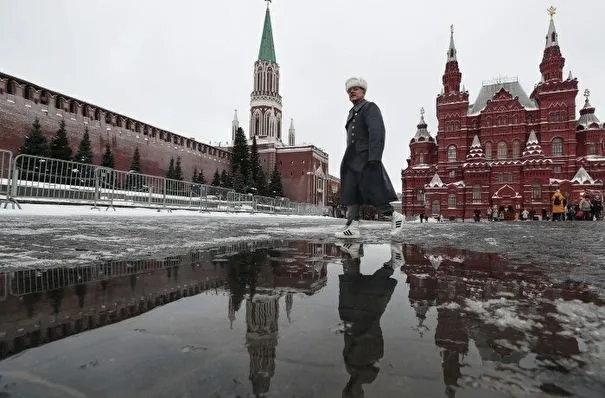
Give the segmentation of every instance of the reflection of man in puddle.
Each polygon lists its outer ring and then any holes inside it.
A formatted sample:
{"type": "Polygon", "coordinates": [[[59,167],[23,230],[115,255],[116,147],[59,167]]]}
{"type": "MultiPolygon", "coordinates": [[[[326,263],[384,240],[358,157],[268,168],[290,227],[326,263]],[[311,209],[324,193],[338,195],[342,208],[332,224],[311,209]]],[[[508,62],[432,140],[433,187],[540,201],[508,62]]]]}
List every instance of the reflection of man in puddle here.
{"type": "Polygon", "coordinates": [[[343,391],[342,397],[364,397],[364,392],[362,386],[373,382],[378,375],[379,369],[376,364],[384,355],[384,345],[380,323],[380,319],[385,310],[397,283],[395,279],[389,277],[394,273],[390,261],[371,275],[364,275],[360,273],[361,255],[361,247],[357,244],[348,244],[342,248],[343,256],[343,274],[339,276],[339,315],[345,326],[343,357],[346,369],[351,376],[343,391]]]}

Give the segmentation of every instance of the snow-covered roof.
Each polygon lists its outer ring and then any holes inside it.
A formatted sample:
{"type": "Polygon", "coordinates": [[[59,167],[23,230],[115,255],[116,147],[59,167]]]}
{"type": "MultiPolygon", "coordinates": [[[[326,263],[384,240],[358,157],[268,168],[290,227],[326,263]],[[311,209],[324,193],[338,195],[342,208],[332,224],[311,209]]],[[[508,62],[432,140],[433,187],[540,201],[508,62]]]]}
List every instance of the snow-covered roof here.
{"type": "Polygon", "coordinates": [[[429,187],[442,187],[445,185],[442,181],[438,174],[439,173],[435,173],[432,179],[427,185],[429,187]]]}
{"type": "Polygon", "coordinates": [[[417,126],[417,131],[415,135],[412,139],[413,144],[414,143],[419,142],[435,142],[434,138],[430,134],[427,129],[427,125],[424,119],[424,111],[422,108],[421,113],[421,119],[418,125],[417,126]]]}
{"type": "Polygon", "coordinates": [[[480,113],[487,105],[487,101],[491,100],[503,87],[513,98],[517,97],[521,105],[526,109],[533,110],[538,109],[537,104],[532,100],[531,100],[517,80],[511,81],[498,81],[494,83],[483,85],[474,103],[468,112],[468,115],[475,115],[480,113]]]}
{"type": "Polygon", "coordinates": [[[521,198],[521,195],[516,191],[510,186],[510,185],[506,184],[505,185],[501,187],[498,191],[496,191],[492,197],[493,198],[500,198],[504,197],[511,198],[521,198]]]}
{"type": "Polygon", "coordinates": [[[593,184],[596,182],[595,181],[582,166],[580,168],[575,175],[570,181],[573,183],[586,184],[593,184]]]}
{"type": "Polygon", "coordinates": [[[585,94],[586,98],[584,106],[580,111],[580,117],[577,122],[577,126],[584,129],[597,128],[601,128],[601,123],[595,114],[595,108],[590,105],[588,95],[590,94],[585,94]]]}
{"type": "Polygon", "coordinates": [[[540,157],[540,158],[544,157],[544,153],[538,140],[536,134],[533,129],[530,133],[527,143],[522,155],[523,158],[534,157],[540,157]]]}

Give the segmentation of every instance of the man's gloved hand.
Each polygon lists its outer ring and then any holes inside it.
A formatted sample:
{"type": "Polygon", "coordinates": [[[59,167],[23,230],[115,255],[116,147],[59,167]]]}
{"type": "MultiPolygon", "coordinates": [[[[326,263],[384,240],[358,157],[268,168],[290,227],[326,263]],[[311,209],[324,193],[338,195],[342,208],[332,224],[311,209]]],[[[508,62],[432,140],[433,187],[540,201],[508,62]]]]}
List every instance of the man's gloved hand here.
{"type": "Polygon", "coordinates": [[[367,165],[376,165],[380,164],[380,160],[371,160],[367,162],[367,165]]]}

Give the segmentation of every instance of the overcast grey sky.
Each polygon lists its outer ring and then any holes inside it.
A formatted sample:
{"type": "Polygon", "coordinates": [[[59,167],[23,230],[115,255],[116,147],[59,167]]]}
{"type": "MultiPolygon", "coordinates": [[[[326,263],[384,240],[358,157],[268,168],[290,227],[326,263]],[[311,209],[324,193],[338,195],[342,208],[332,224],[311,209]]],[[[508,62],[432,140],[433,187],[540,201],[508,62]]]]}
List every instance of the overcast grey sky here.
{"type": "MultiPolygon", "coordinates": [[[[398,0],[331,0],[322,2],[275,0],[271,7],[277,59],[281,69],[281,94],[284,100],[284,120],[294,117],[298,142],[314,143],[330,154],[330,173],[337,175],[344,148],[344,122],[350,105],[343,89],[346,78],[361,74],[369,83],[367,97],[380,105],[387,125],[387,143],[383,160],[397,190],[401,191],[400,172],[409,153],[409,141],[415,132],[421,106],[425,108],[430,133],[436,133],[435,96],[440,92],[451,23],[455,25],[455,39],[462,78],[473,102],[483,81],[499,76],[517,76],[528,94],[540,79],[539,68],[549,21],[546,10],[552,3],[535,0],[512,0],[501,2],[480,0],[411,2],[398,0]]],[[[265,9],[263,0],[52,0],[4,0],[0,18],[0,70],[47,87],[183,135],[214,143],[229,140],[233,109],[238,108],[243,128],[248,131],[249,96],[253,85],[252,65],[257,58],[265,9]]],[[[555,21],[565,62],[564,77],[570,69],[579,80],[578,108],[583,104],[582,90],[590,87],[598,116],[605,118],[605,57],[603,49],[605,0],[576,1],[560,0],[555,21]]],[[[285,135],[289,124],[284,122],[285,135]]]]}

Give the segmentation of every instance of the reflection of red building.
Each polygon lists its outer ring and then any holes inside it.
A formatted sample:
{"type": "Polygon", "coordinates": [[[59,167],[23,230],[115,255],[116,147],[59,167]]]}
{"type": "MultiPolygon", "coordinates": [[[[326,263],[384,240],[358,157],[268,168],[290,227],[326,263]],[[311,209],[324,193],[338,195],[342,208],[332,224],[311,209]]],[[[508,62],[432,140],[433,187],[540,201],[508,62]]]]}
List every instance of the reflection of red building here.
{"type": "MultiPolygon", "coordinates": [[[[449,249],[425,250],[418,246],[405,244],[402,248],[405,264],[402,268],[408,278],[410,303],[418,318],[418,330],[421,336],[430,330],[423,324],[428,310],[435,305],[437,310],[437,325],[434,331],[435,344],[440,349],[443,377],[447,397],[455,397],[457,388],[465,384],[474,388],[499,388],[509,389],[508,380],[499,380],[497,373],[490,375],[488,386],[483,385],[481,376],[472,372],[464,372],[470,348],[473,344],[486,366],[506,364],[508,374],[519,378],[518,382],[528,386],[535,384],[533,370],[514,368],[530,353],[534,353],[538,363],[578,363],[569,366],[583,367],[578,342],[574,334],[565,329],[557,316],[558,310],[554,303],[548,299],[580,300],[601,306],[605,304],[598,296],[583,284],[566,283],[554,284],[537,268],[530,265],[515,266],[507,262],[505,258],[495,253],[482,253],[449,249]],[[505,322],[499,323],[499,317],[509,312],[526,322],[526,327],[513,327],[505,322]],[[478,312],[473,306],[481,306],[478,312]]],[[[538,365],[534,371],[540,373],[543,369],[538,365]]]]}
{"type": "Polygon", "coordinates": [[[402,204],[403,212],[408,215],[429,214],[441,214],[446,217],[471,218],[475,209],[485,212],[488,206],[512,206],[518,214],[522,208],[549,208],[552,195],[557,188],[577,202],[581,192],[587,189],[602,190],[605,177],[604,126],[595,115],[595,109],[589,102],[587,90],[585,103],[577,119],[575,103],[579,81],[570,74],[563,78],[564,59],[559,46],[559,38],[551,17],[542,61],[539,66],[542,77],[528,97],[517,79],[500,79],[483,85],[473,103],[469,103],[469,93],[461,84],[462,77],[452,34],[448,51],[442,91],[436,98],[437,134],[435,139],[429,132],[423,116],[418,125],[416,135],[411,139],[408,166],[402,173],[403,195],[402,204]]]}

